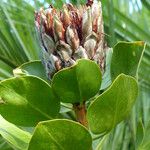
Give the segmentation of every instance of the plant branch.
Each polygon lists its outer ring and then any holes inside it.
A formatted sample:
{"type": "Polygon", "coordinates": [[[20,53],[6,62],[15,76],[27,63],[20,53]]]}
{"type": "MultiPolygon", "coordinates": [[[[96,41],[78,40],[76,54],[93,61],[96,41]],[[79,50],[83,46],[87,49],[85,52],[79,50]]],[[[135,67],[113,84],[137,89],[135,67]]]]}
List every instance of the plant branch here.
{"type": "Polygon", "coordinates": [[[83,104],[77,103],[73,105],[73,106],[77,119],[77,121],[81,123],[83,125],[88,128],[88,123],[86,117],[86,109],[85,102],[81,103],[83,104]]]}

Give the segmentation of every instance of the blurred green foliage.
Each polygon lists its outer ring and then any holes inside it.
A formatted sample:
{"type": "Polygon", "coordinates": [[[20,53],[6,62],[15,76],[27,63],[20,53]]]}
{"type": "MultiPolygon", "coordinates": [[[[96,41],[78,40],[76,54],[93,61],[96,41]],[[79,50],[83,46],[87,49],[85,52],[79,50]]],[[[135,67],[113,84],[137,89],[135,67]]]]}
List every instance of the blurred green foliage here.
{"type": "MultiPolygon", "coordinates": [[[[137,139],[136,132],[137,134],[137,129],[140,119],[144,127],[144,130],[147,131],[146,129],[149,124],[150,108],[150,16],[150,4],[149,0],[102,0],[103,13],[103,17],[105,25],[105,30],[106,38],[108,45],[112,47],[118,41],[137,41],[141,40],[147,43],[146,49],[138,72],[139,78],[140,88],[140,92],[139,97],[133,110],[129,118],[117,126],[103,141],[103,149],[110,150],[120,150],[137,149],[136,141],[137,139]]],[[[47,7],[50,2],[56,7],[60,9],[65,0],[54,0],[56,1],[46,0],[1,0],[0,3],[0,80],[2,80],[13,76],[12,70],[23,63],[28,61],[40,59],[40,48],[39,43],[37,39],[34,24],[34,11],[39,9],[42,5],[43,6],[47,7]]],[[[85,3],[85,0],[70,0],[70,2],[77,5],[85,3]]]]}

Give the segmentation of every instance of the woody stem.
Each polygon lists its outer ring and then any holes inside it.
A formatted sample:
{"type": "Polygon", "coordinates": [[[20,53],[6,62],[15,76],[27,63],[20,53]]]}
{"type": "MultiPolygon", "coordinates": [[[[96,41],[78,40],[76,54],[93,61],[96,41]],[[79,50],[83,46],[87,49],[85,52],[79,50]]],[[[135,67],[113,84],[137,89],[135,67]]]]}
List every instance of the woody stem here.
{"type": "Polygon", "coordinates": [[[83,125],[88,128],[88,123],[86,117],[86,109],[85,102],[81,103],[83,104],[77,103],[73,105],[73,106],[75,114],[76,114],[77,120],[79,122],[83,125]]]}

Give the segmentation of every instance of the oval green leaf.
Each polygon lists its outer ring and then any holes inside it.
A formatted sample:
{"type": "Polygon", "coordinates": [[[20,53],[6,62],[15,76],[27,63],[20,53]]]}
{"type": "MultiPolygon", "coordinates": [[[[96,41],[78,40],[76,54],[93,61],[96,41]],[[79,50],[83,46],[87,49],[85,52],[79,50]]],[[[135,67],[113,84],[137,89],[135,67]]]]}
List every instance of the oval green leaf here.
{"type": "Polygon", "coordinates": [[[38,77],[48,82],[49,82],[46,76],[46,72],[43,66],[41,61],[40,60],[37,60],[33,61],[27,62],[23,64],[19,67],[13,70],[13,72],[15,76],[26,75],[33,75],[38,77]]]}
{"type": "Polygon", "coordinates": [[[76,122],[63,119],[57,119],[55,120],[47,121],[39,123],[36,128],[32,138],[29,144],[29,146],[28,150],[37,150],[35,149],[42,150],[90,150],[92,146],[92,139],[90,134],[86,128],[78,123],[76,123],[76,122]]]}
{"type": "Polygon", "coordinates": [[[26,150],[28,146],[29,142],[31,139],[31,134],[20,129],[16,126],[12,124],[7,121],[0,115],[0,135],[8,142],[14,147],[21,150],[26,150]]]}
{"type": "Polygon", "coordinates": [[[111,65],[111,75],[112,79],[115,79],[119,74],[123,73],[127,75],[130,75],[134,77],[137,76],[137,72],[141,59],[142,58],[145,45],[144,42],[138,41],[140,42],[119,42],[113,49],[113,53],[111,65]]]}
{"type": "Polygon", "coordinates": [[[138,86],[136,81],[133,77],[122,74],[118,76],[112,84],[109,89],[108,89],[95,100],[89,107],[87,113],[87,117],[91,131],[96,134],[99,134],[104,132],[108,132],[113,128],[120,122],[127,117],[127,116],[131,110],[132,107],[137,97],[138,93],[138,86]]]}
{"type": "Polygon", "coordinates": [[[0,113],[4,118],[13,123],[18,125],[25,126],[35,126],[39,121],[48,120],[54,118],[58,113],[60,108],[60,104],[54,95],[50,86],[45,82],[41,79],[33,76],[23,76],[21,77],[17,77],[8,79],[1,82],[0,83],[0,99],[1,97],[0,104],[0,113]]]}
{"type": "Polygon", "coordinates": [[[80,60],[78,60],[76,64],[73,66],[64,69],[55,74],[52,80],[52,88],[61,101],[67,103],[76,103],[80,102],[85,101],[94,96],[99,91],[101,83],[101,74],[99,66],[94,62],[90,60],[82,59],[80,60]]]}

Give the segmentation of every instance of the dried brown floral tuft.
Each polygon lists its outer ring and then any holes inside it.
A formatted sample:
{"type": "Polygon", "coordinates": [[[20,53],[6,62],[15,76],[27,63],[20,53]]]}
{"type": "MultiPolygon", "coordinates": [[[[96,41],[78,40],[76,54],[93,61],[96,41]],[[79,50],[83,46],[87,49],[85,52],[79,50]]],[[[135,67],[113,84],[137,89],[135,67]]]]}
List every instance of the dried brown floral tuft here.
{"type": "Polygon", "coordinates": [[[55,72],[65,67],[71,66],[75,63],[77,59],[83,58],[93,60],[98,63],[103,73],[104,69],[104,64],[105,64],[104,60],[105,56],[104,39],[104,34],[102,14],[101,2],[96,2],[92,0],[88,0],[87,5],[74,6],[71,4],[64,4],[62,10],[55,9],[52,5],[47,9],[45,10],[41,7],[40,11],[35,13],[35,21],[36,27],[40,37],[41,44],[43,51],[43,62],[46,68],[48,77],[51,78],[55,72]]]}

